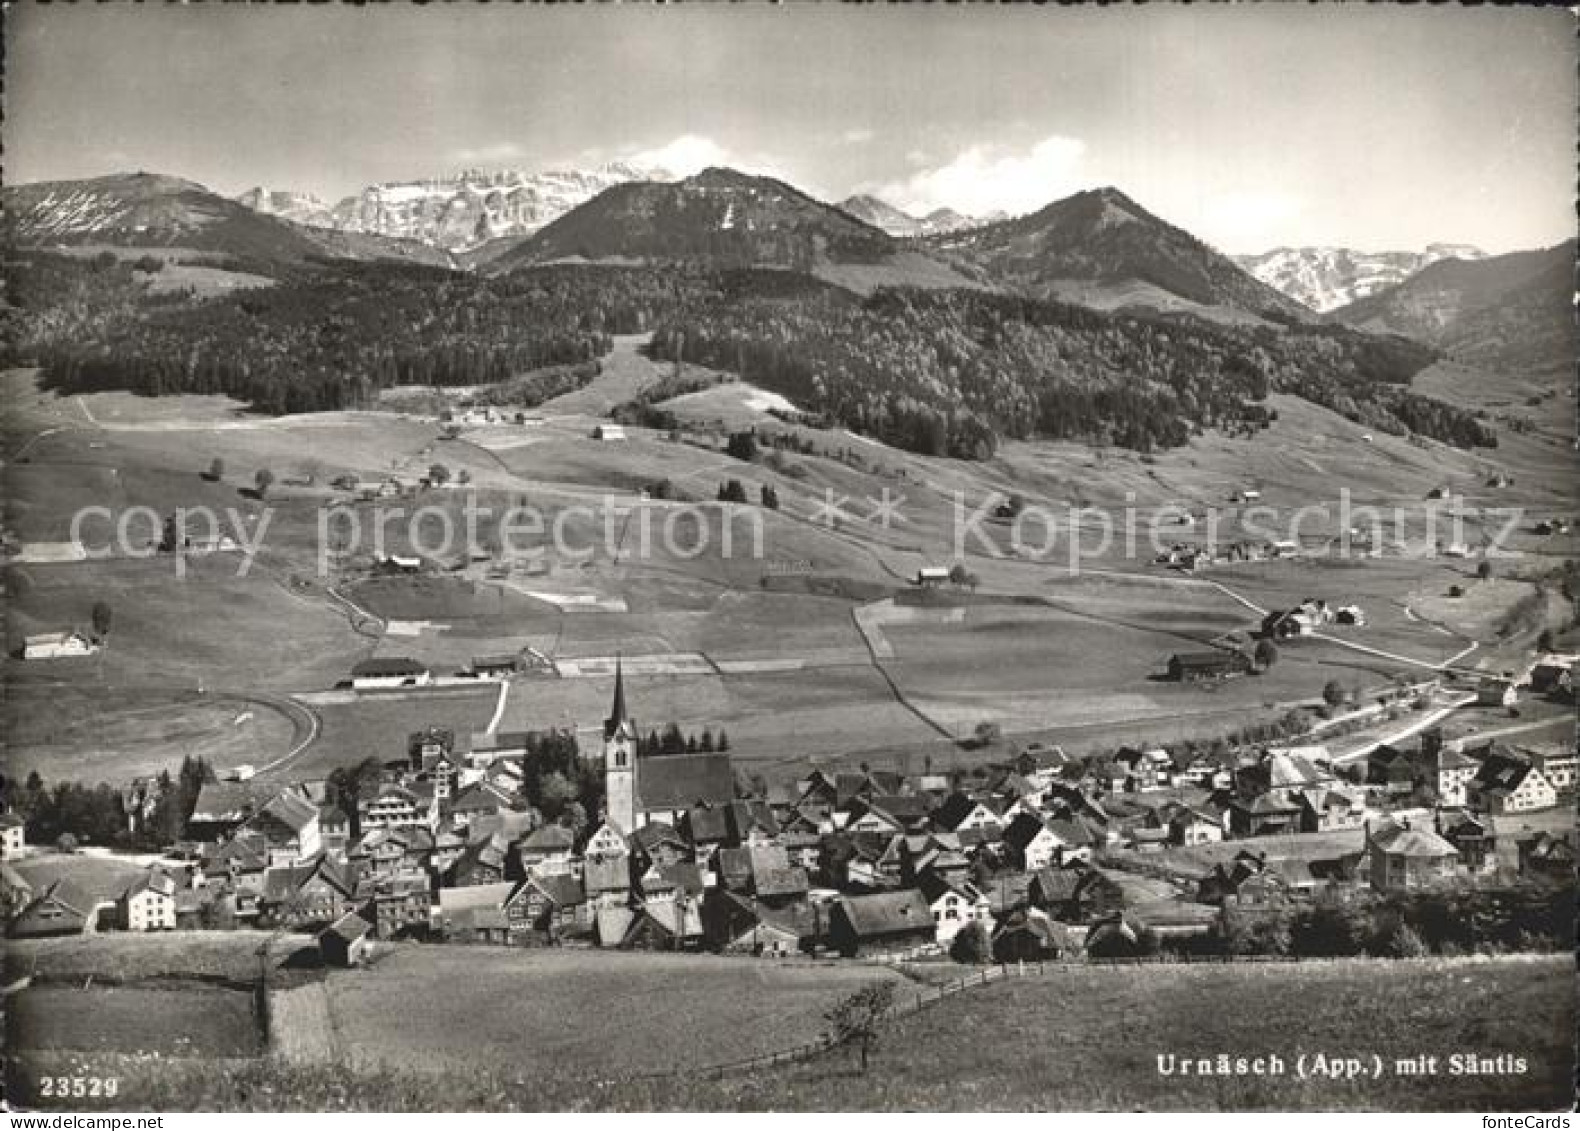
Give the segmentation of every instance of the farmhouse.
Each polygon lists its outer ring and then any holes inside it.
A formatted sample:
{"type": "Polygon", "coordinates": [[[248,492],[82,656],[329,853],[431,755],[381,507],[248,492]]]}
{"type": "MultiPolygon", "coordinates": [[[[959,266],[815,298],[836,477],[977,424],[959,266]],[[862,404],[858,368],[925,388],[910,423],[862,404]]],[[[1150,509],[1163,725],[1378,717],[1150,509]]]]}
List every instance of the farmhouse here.
{"type": "Polygon", "coordinates": [[[843,897],[831,905],[829,916],[829,938],[835,949],[852,958],[865,948],[869,950],[913,946],[934,941],[936,930],[931,908],[923,894],[915,888],[903,891],[843,897]]]}
{"type": "Polygon", "coordinates": [[[85,634],[74,630],[36,634],[25,637],[23,658],[30,660],[79,657],[94,654],[99,647],[85,634]]]}
{"type": "Polygon", "coordinates": [[[592,439],[609,442],[618,441],[623,441],[628,438],[625,429],[622,425],[610,423],[596,425],[592,432],[592,439]]]}
{"type": "Polygon", "coordinates": [[[352,686],[357,690],[426,686],[432,682],[432,672],[424,665],[415,660],[405,657],[375,657],[360,662],[352,668],[352,686]]]}
{"type": "Polygon", "coordinates": [[[1577,774],[1580,770],[1580,755],[1573,746],[1549,750],[1533,750],[1530,754],[1530,761],[1544,776],[1558,793],[1567,793],[1576,787],[1577,774]]]}
{"type": "Polygon", "coordinates": [[[117,921],[122,929],[131,931],[172,930],[176,927],[176,882],[168,875],[155,867],[140,877],[123,892],[117,901],[117,921]]]}
{"type": "Polygon", "coordinates": [[[1471,805],[1494,815],[1503,815],[1528,812],[1551,808],[1557,804],[1557,792],[1544,774],[1530,761],[1494,747],[1489,752],[1477,774],[1468,785],[1467,794],[1471,805]]]}
{"type": "Polygon", "coordinates": [[[1234,650],[1213,650],[1215,651],[1175,653],[1167,661],[1167,675],[1170,680],[1185,682],[1222,679],[1243,674],[1250,670],[1250,662],[1244,654],[1234,650]]]}
{"type": "Polygon", "coordinates": [[[504,679],[521,671],[523,666],[520,655],[507,653],[471,657],[470,670],[476,677],[484,679],[504,679]]]}
{"type": "Polygon", "coordinates": [[[80,934],[93,931],[96,925],[97,902],[66,879],[58,879],[50,883],[12,919],[7,929],[8,938],[29,938],[80,934]]]}
{"type": "Polygon", "coordinates": [[[925,587],[934,587],[948,583],[950,576],[950,571],[947,567],[935,566],[925,566],[918,569],[913,580],[913,584],[925,587]]]}

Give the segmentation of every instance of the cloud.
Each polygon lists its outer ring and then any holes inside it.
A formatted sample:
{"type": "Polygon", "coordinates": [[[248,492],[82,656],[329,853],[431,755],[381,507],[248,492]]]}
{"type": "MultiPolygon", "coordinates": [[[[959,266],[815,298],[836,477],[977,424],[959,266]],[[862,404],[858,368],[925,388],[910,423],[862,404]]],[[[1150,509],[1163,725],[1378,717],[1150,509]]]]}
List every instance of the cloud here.
{"type": "Polygon", "coordinates": [[[1200,221],[1203,233],[1217,245],[1238,250],[1245,248],[1261,248],[1267,239],[1281,234],[1289,222],[1301,214],[1305,203],[1298,197],[1284,192],[1232,190],[1205,202],[1200,221]]]}
{"type": "Polygon", "coordinates": [[[522,160],[528,156],[526,149],[514,141],[502,141],[474,148],[463,148],[451,151],[449,158],[452,164],[482,165],[506,163],[522,160]]]}
{"type": "Polygon", "coordinates": [[[689,176],[713,166],[732,166],[732,158],[728,151],[710,138],[687,134],[676,138],[664,145],[631,153],[623,158],[627,163],[643,168],[665,171],[679,177],[689,176]]]}
{"type": "Polygon", "coordinates": [[[945,206],[978,217],[998,210],[1023,215],[1083,187],[1081,177],[1086,146],[1080,139],[1052,135],[1021,151],[994,145],[974,145],[958,153],[948,163],[926,167],[903,179],[862,188],[918,216],[945,206]]]}

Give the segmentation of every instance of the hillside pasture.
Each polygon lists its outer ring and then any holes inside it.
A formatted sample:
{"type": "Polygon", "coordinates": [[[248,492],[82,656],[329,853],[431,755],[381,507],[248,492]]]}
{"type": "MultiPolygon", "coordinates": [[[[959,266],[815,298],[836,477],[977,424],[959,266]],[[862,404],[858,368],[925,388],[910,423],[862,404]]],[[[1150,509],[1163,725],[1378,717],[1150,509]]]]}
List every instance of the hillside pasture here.
{"type": "Polygon", "coordinates": [[[186,560],[186,578],[178,578],[172,556],[11,567],[5,573],[8,602],[7,652],[20,650],[24,634],[89,626],[93,604],[101,599],[112,608],[113,624],[109,646],[93,657],[46,661],[6,661],[7,679],[34,678],[56,680],[73,687],[231,688],[289,690],[331,686],[367,650],[368,640],[352,630],[343,612],[311,592],[288,589],[260,566],[239,577],[237,554],[215,554],[186,560]]]}

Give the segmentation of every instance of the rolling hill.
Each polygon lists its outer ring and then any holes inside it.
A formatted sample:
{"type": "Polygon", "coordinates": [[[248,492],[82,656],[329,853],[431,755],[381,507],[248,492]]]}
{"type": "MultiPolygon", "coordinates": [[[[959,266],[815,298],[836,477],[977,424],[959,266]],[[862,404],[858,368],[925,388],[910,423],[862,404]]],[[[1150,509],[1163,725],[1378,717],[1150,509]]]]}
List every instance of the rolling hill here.
{"type": "Polygon", "coordinates": [[[5,215],[4,238],[11,245],[25,247],[69,247],[96,246],[186,250],[243,261],[251,265],[291,266],[322,258],[387,259],[441,265],[449,261],[445,252],[409,241],[306,227],[276,216],[266,215],[190,181],[167,175],[140,172],[116,174],[82,181],[41,182],[5,188],[0,196],[5,215]]]}
{"type": "Polygon", "coordinates": [[[1310,322],[1316,316],[1301,304],[1247,274],[1233,262],[1188,233],[1157,218],[1116,188],[1104,188],[1082,192],[1051,204],[1033,214],[926,241],[924,245],[960,263],[971,265],[996,281],[1035,296],[1062,300],[1100,309],[1137,308],[1188,312],[1221,321],[1310,322]]]}
{"type": "Polygon", "coordinates": [[[535,264],[573,262],[640,264],[681,263],[719,268],[767,267],[799,271],[863,294],[882,286],[956,287],[980,285],[974,278],[923,253],[905,247],[883,231],[779,181],[713,167],[678,183],[625,183],[609,189],[486,264],[486,270],[497,273],[535,264]]]}
{"type": "Polygon", "coordinates": [[[1396,333],[1431,344],[1458,360],[1485,366],[1547,369],[1571,366],[1577,344],[1572,306],[1576,244],[1572,239],[1548,249],[1518,252],[1472,261],[1449,259],[1433,263],[1399,284],[1333,311],[1330,318],[1364,331],[1396,333]]]}

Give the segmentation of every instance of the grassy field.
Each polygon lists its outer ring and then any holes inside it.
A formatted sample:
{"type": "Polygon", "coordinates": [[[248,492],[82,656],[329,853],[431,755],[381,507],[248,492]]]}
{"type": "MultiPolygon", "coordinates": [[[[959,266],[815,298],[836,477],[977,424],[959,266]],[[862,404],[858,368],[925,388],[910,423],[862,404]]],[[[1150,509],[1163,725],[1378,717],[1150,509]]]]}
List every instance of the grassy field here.
{"type": "Polygon", "coordinates": [[[464,746],[466,736],[485,728],[497,703],[498,686],[490,685],[475,689],[396,692],[358,696],[353,693],[339,694],[330,702],[313,701],[312,708],[321,719],[321,729],[316,741],[278,773],[289,779],[298,780],[324,777],[335,766],[353,765],[367,757],[386,759],[404,756],[409,735],[430,725],[452,729],[464,746]]]}
{"type": "MultiPolygon", "coordinates": [[[[7,940],[6,948],[7,979],[33,973],[63,979],[105,978],[120,981],[171,979],[198,979],[249,982],[258,975],[258,950],[267,937],[255,931],[184,931],[146,934],[125,932],[31,940],[7,940]]],[[[302,939],[288,939],[277,942],[272,952],[277,967],[302,945],[302,939]]]]}
{"type": "Polygon", "coordinates": [[[816,1038],[822,1029],[821,1013],[844,994],[875,979],[899,980],[894,973],[848,964],[821,966],[671,955],[585,954],[472,947],[403,947],[368,970],[332,974],[327,982],[332,1019],[342,1055],[356,1064],[463,1070],[485,1065],[507,1073],[584,1077],[685,1069],[768,1051],[816,1038]]]}
{"type": "MultiPolygon", "coordinates": [[[[1310,965],[1078,967],[967,991],[887,1028],[869,1074],[860,1075],[847,1052],[715,1080],[685,1072],[657,1079],[614,1079],[591,1086],[566,1074],[535,1071],[517,1059],[503,1072],[473,1058],[459,1068],[347,1070],[340,1063],[260,1061],[221,1074],[176,1064],[136,1075],[128,1102],[162,1110],[313,1110],[1074,1111],[1192,1110],[1566,1110],[1573,1099],[1574,966],[1565,958],[1493,960],[1345,961],[1310,965]],[[1231,1078],[1185,1077],[1160,1073],[1158,1056],[1281,1057],[1282,1074],[1231,1078]],[[1300,1056],[1382,1059],[1383,1073],[1345,1080],[1298,1076],[1300,1056]],[[1522,1057],[1522,1073],[1450,1074],[1450,1056],[1522,1057]],[[1438,1056],[1438,1074],[1400,1074],[1395,1057],[1438,1056]]],[[[571,1012],[607,1032],[595,1010],[571,1012]]],[[[679,1048],[672,1018],[664,1028],[664,1041],[679,1048]]]]}
{"type": "Polygon", "coordinates": [[[290,719],[272,707],[247,699],[138,689],[59,686],[28,682],[12,684],[2,709],[10,744],[9,770],[21,778],[35,769],[48,780],[125,781],[138,776],[156,776],[161,769],[176,770],[185,755],[201,757],[217,770],[243,764],[261,765],[287,752],[294,734],[290,719]]]}
{"type": "Polygon", "coordinates": [[[174,983],[163,985],[73,987],[61,985],[33,986],[7,999],[6,1044],[13,1054],[37,1051],[63,1051],[209,1059],[248,1056],[262,1052],[262,1038],[253,1016],[253,996],[246,991],[213,987],[194,983],[174,983]]]}

